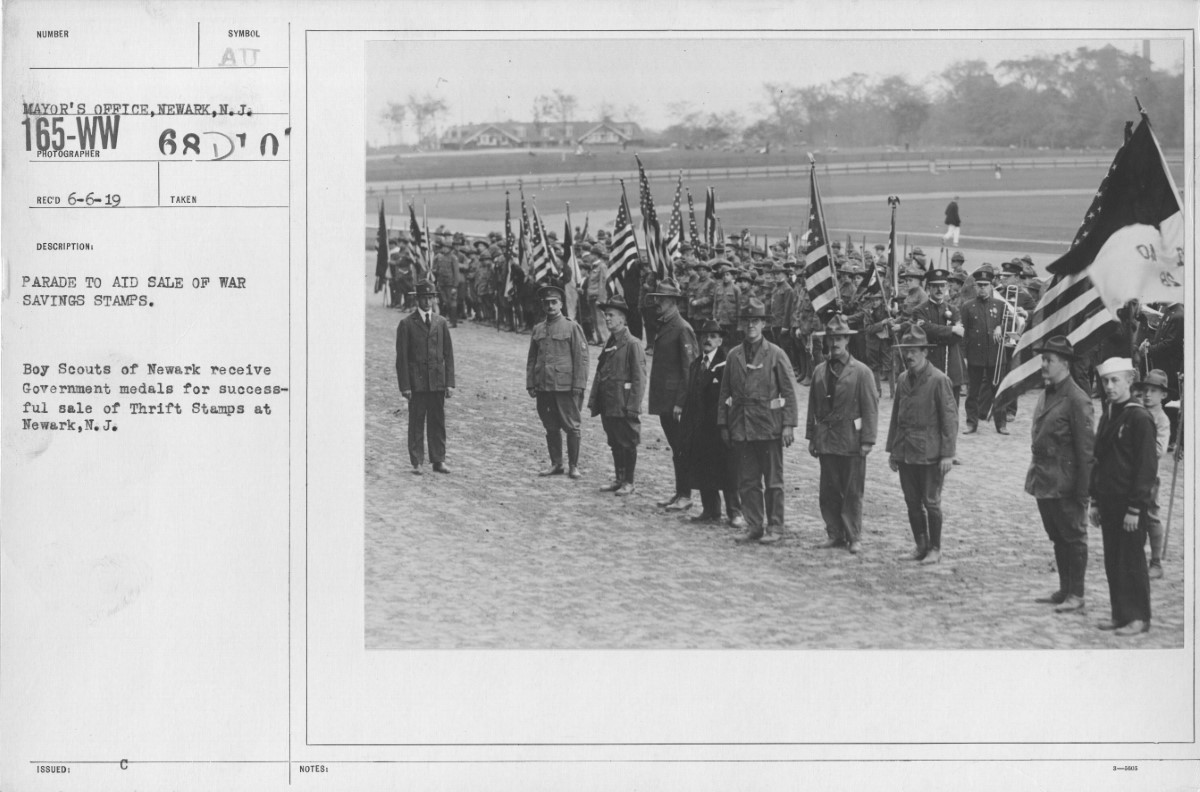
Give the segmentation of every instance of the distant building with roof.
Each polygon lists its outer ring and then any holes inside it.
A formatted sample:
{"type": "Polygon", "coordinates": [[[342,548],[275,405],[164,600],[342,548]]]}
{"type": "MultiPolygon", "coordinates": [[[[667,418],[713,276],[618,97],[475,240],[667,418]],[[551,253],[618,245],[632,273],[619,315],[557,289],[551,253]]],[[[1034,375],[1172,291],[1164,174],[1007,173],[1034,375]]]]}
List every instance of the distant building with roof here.
{"type": "Polygon", "coordinates": [[[644,135],[639,124],[629,121],[602,121],[544,122],[538,123],[513,121],[457,125],[447,128],[440,139],[442,149],[454,150],[486,148],[534,148],[554,146],[576,146],[595,147],[640,144],[644,142],[644,135]]]}

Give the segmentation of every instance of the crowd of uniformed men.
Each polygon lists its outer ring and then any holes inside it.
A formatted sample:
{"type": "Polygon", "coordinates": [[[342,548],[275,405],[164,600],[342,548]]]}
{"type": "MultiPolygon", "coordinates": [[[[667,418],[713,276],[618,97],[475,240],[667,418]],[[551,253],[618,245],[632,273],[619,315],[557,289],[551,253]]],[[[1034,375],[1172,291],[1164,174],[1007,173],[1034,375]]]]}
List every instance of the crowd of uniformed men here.
{"type": "MultiPolygon", "coordinates": [[[[893,404],[885,445],[889,465],[899,476],[915,546],[905,557],[928,565],[941,560],[941,489],[956,460],[960,408],[969,434],[989,418],[1003,435],[1017,405],[991,403],[1021,327],[1044,288],[1028,255],[969,271],[961,251],[931,262],[919,247],[905,254],[894,291],[882,243],[869,250],[832,243],[840,293],[839,312],[822,325],[803,284],[804,260],[783,243],[755,248],[749,233],[733,235],[720,251],[693,250],[687,245],[676,277],[659,282],[648,271],[612,298],[605,293],[609,240],[603,231],[575,246],[584,277],[581,287],[532,284],[516,266],[507,271],[499,233],[474,240],[437,230],[432,284],[413,282],[419,270],[403,252],[392,254],[388,270],[377,271],[376,291],[387,286],[392,307],[416,307],[397,329],[397,372],[401,392],[409,402],[409,451],[414,473],[422,472],[426,431],[434,471],[446,473],[443,398],[453,392],[453,356],[449,329],[468,319],[531,335],[525,385],[544,427],[550,464],[540,475],[579,477],[581,411],[600,417],[612,457],[613,479],[600,489],[624,496],[634,491],[642,408],[658,418],[672,452],[675,491],[658,506],[676,512],[691,509],[693,489],[702,501],[695,522],[720,522],[723,510],[732,525],[746,530],[736,542],[774,544],[784,538],[783,449],[794,442],[800,414],[794,383],[809,387],[804,438],[820,465],[819,504],[828,537],[820,546],[860,553],[865,462],[877,441],[877,410],[886,382],[893,404]],[[587,394],[589,346],[601,346],[597,368],[587,394]],[[873,267],[879,288],[863,283],[873,267]]],[[[1032,457],[1027,482],[1054,547],[1060,587],[1043,600],[1065,614],[1082,609],[1088,517],[1102,529],[1113,616],[1099,625],[1125,635],[1149,629],[1149,577],[1160,577],[1164,534],[1157,513],[1157,464],[1174,442],[1162,400],[1177,397],[1182,361],[1182,306],[1165,306],[1157,327],[1147,325],[1137,305],[1129,305],[1118,328],[1089,356],[1077,355],[1065,338],[1051,338],[1040,347],[1044,387],[1032,420],[1032,457]],[[1092,396],[1105,406],[1098,430],[1093,430],[1092,396]],[[1132,396],[1138,386],[1150,394],[1151,410],[1132,396]],[[1147,534],[1152,541],[1150,566],[1143,555],[1147,534]],[[1152,360],[1157,369],[1138,380],[1152,360]]]]}

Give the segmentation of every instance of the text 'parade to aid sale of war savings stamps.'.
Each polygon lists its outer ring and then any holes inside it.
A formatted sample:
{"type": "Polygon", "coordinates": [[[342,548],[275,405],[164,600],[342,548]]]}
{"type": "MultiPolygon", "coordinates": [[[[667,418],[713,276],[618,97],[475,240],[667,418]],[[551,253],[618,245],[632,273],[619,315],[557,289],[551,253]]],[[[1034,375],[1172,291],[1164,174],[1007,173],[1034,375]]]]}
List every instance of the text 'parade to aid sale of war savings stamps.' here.
{"type": "MultiPolygon", "coordinates": [[[[368,149],[366,212],[367,647],[670,648],[684,647],[969,648],[1178,646],[1182,640],[1183,252],[1177,132],[1126,95],[1092,145],[1046,154],[1013,132],[1014,146],[980,139],[970,151],[949,144],[950,99],[912,88],[924,111],[906,125],[880,114],[877,143],[858,129],[854,152],[833,146],[846,133],[835,114],[817,124],[817,107],[800,86],[765,86],[795,99],[794,118],[776,108],[757,124],[726,124],[680,110],[658,129],[609,104],[591,121],[583,97],[548,82],[532,120],[488,120],[485,107],[452,107],[452,94],[400,92],[380,78],[368,106],[378,105],[390,141],[368,149]],[[447,583],[467,592],[433,612],[411,606],[447,583]]],[[[845,113],[873,108],[826,85],[845,113]]]]}

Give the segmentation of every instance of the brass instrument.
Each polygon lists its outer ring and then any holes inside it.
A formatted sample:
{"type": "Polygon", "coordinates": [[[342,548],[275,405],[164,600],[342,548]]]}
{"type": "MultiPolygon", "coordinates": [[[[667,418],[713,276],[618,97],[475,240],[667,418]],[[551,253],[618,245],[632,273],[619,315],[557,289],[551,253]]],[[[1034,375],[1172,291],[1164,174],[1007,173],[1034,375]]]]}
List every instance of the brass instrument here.
{"type": "Polygon", "coordinates": [[[1024,330],[1026,320],[1016,303],[1019,293],[1019,285],[1013,284],[1005,287],[1002,295],[997,293],[998,298],[1005,304],[1004,315],[1001,325],[1001,340],[997,347],[993,385],[998,386],[1004,375],[1005,352],[1016,348],[1019,339],[1024,330]]]}

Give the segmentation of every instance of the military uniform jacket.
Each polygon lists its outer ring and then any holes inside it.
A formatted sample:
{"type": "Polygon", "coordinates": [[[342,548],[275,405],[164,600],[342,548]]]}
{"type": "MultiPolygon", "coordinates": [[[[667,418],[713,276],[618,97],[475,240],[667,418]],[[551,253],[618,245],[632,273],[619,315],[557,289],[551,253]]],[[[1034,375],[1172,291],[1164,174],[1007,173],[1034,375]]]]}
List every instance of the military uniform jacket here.
{"type": "Polygon", "coordinates": [[[963,304],[961,312],[965,333],[963,340],[965,358],[968,365],[989,368],[995,367],[997,356],[997,348],[993,336],[994,330],[1002,325],[1006,308],[1001,300],[994,296],[986,300],[979,297],[963,304]]]}
{"type": "Polygon", "coordinates": [[[705,319],[713,317],[714,303],[717,290],[717,283],[712,278],[694,283],[688,290],[689,317],[695,319],[705,319]]]}
{"type": "Polygon", "coordinates": [[[640,343],[633,339],[627,327],[612,334],[600,354],[596,374],[593,381],[588,404],[591,414],[609,417],[632,417],[640,414],[646,379],[645,368],[645,355],[640,343]]]}
{"type": "Polygon", "coordinates": [[[924,320],[923,326],[929,342],[936,345],[928,351],[928,360],[949,376],[952,386],[957,387],[964,383],[964,368],[961,351],[961,338],[953,332],[952,326],[962,321],[959,309],[950,304],[949,300],[939,305],[930,300],[914,311],[911,317],[913,323],[924,320]]]}
{"type": "Polygon", "coordinates": [[[559,391],[584,390],[587,384],[588,364],[588,347],[583,331],[577,323],[561,315],[555,319],[543,321],[533,329],[527,363],[527,390],[546,391],[559,391]]]}
{"type": "Polygon", "coordinates": [[[1032,418],[1032,458],[1025,482],[1025,491],[1036,498],[1043,499],[1062,498],[1087,499],[1095,437],[1093,426],[1093,410],[1091,398],[1068,376],[1063,382],[1046,386],[1039,399],[1032,418]]]}
{"type": "Polygon", "coordinates": [[[781,349],[763,338],[751,359],[747,359],[746,343],[740,344],[729,351],[722,380],[718,410],[718,425],[728,427],[732,441],[780,440],[784,426],[795,427],[799,421],[793,371],[785,353],[781,349]]]}
{"type": "Polygon", "coordinates": [[[396,334],[396,368],[399,390],[403,392],[424,392],[441,391],[455,387],[454,363],[451,336],[447,320],[436,313],[430,314],[430,327],[427,329],[419,311],[414,311],[399,322],[396,334]]]}
{"type": "Polygon", "coordinates": [[[790,328],[795,310],[796,293],[790,284],[777,284],[771,296],[769,324],[771,327],[784,328],[790,328]]]}
{"type": "Polygon", "coordinates": [[[916,375],[906,370],[898,379],[886,446],[890,459],[905,464],[931,464],[955,456],[958,430],[958,412],[949,377],[928,362],[916,375]]]}
{"type": "Polygon", "coordinates": [[[691,364],[698,354],[698,344],[691,325],[677,313],[674,317],[659,326],[654,343],[654,357],[650,377],[648,413],[652,415],[670,415],[675,406],[683,407],[686,396],[687,383],[691,364]]]}
{"type": "Polygon", "coordinates": [[[1093,500],[1108,503],[1124,503],[1130,511],[1144,511],[1152,504],[1151,493],[1157,476],[1156,431],[1154,420],[1143,406],[1131,399],[1120,405],[1110,403],[1100,420],[1095,439],[1093,467],[1091,471],[1089,493],[1093,500]]]}
{"type": "Polygon", "coordinates": [[[736,324],[740,304],[741,291],[736,283],[726,285],[722,282],[717,284],[714,291],[713,318],[717,323],[727,327],[736,324]]]}
{"type": "Polygon", "coordinates": [[[805,438],[813,442],[817,455],[860,456],[862,444],[872,445],[876,442],[878,411],[878,396],[871,370],[862,362],[850,357],[836,377],[831,400],[828,385],[828,360],[817,366],[809,392],[805,438]]]}
{"type": "Polygon", "coordinates": [[[457,261],[452,256],[445,254],[441,254],[436,257],[433,266],[436,284],[440,287],[451,287],[456,286],[460,278],[457,261]]]}

